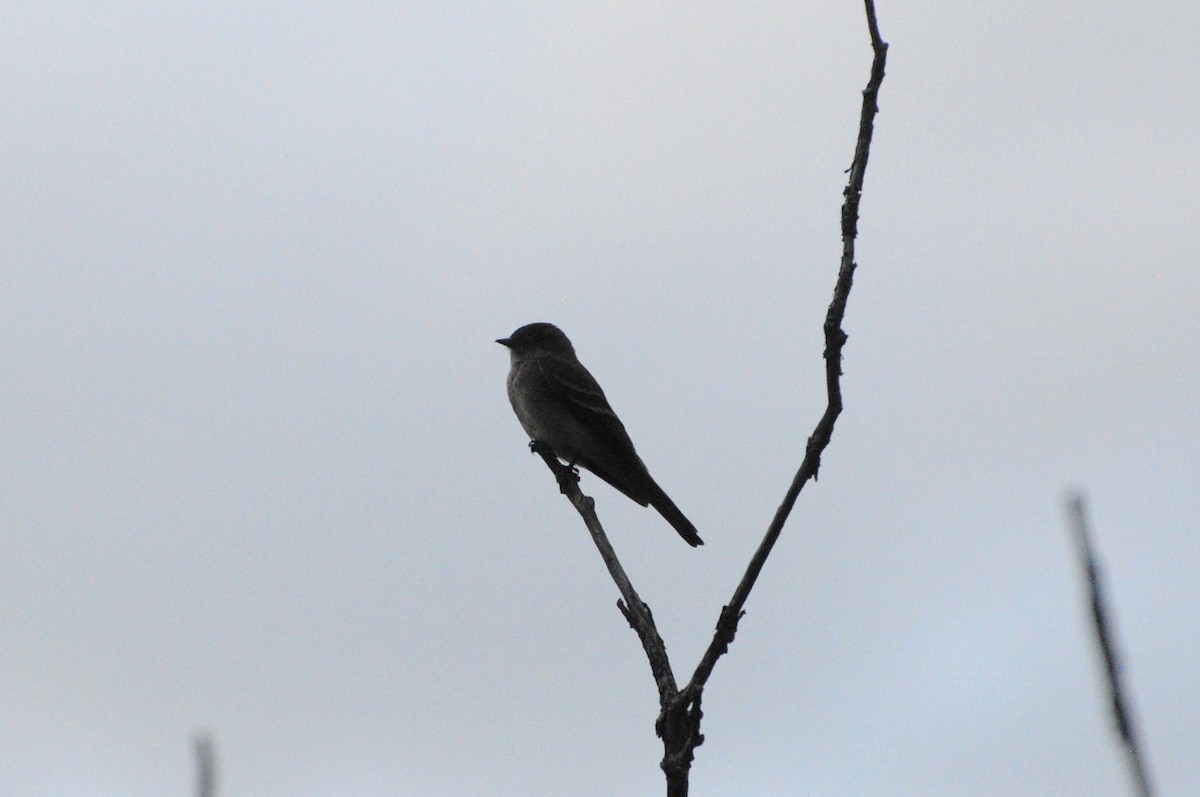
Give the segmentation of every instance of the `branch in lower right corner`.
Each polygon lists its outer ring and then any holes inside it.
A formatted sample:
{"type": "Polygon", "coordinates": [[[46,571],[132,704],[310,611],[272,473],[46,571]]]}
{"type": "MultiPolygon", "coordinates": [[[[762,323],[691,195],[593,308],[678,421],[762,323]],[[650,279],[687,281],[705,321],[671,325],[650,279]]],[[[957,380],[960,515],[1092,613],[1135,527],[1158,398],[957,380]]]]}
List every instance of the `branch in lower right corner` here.
{"type": "Polygon", "coordinates": [[[1104,664],[1115,728],[1128,757],[1136,794],[1140,797],[1152,797],[1153,793],[1135,725],[1121,677],[1122,671],[1109,611],[1104,599],[1100,569],[1091,544],[1083,496],[1077,493],[1067,497],[1068,512],[1088,590],[1091,613],[1097,642],[1104,664]]]}

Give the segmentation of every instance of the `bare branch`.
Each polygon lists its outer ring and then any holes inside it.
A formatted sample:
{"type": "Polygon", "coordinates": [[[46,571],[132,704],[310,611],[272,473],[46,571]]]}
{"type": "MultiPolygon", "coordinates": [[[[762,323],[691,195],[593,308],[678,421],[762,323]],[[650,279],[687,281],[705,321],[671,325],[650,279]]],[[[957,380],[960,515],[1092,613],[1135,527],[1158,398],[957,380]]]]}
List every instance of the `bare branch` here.
{"type": "Polygon", "coordinates": [[[702,690],[718,659],[726,652],[736,633],[738,622],[744,614],[743,607],[804,485],[818,474],[821,456],[831,439],[834,426],[843,406],[840,385],[842,349],[848,337],[841,327],[856,265],[854,257],[858,210],[873,131],[874,116],[878,112],[877,97],[885,72],[887,45],[880,37],[872,0],[865,0],[874,57],[869,81],[864,91],[858,135],[841,213],[843,250],[837,281],[824,324],[827,397],[827,408],[808,439],[805,456],[763,539],[751,560],[729,604],[722,608],[713,640],[701,660],[686,690],[696,692],[702,690]]]}
{"type": "Polygon", "coordinates": [[[197,769],[196,774],[196,791],[197,797],[216,797],[216,763],[212,737],[206,733],[199,733],[193,738],[193,743],[197,769]]]}
{"type": "Polygon", "coordinates": [[[698,692],[680,696],[663,641],[656,627],[649,606],[641,600],[620,563],[595,513],[594,500],[580,491],[578,484],[578,473],[573,467],[561,463],[549,447],[534,442],[529,445],[545,462],[555,476],[561,491],[567,497],[583,519],[622,597],[616,605],[639,637],[649,662],[659,695],[660,715],[656,722],[656,733],[664,742],[664,757],[660,765],[666,776],[668,797],[686,797],[688,790],[688,777],[694,749],[704,741],[699,729],[701,714],[698,692]]]}
{"type": "Polygon", "coordinates": [[[1109,690],[1110,704],[1117,733],[1128,758],[1136,793],[1140,797],[1152,797],[1153,793],[1139,743],[1136,728],[1121,679],[1122,669],[1116,647],[1115,637],[1103,595],[1101,574],[1091,544],[1082,494],[1074,493],[1067,498],[1067,508],[1089,592],[1091,612],[1098,646],[1104,663],[1109,690]]]}
{"type": "Polygon", "coordinates": [[[540,456],[555,475],[562,493],[567,497],[583,519],[622,597],[617,606],[638,635],[647,655],[656,683],[661,701],[673,699],[678,690],[666,653],[665,645],[654,623],[649,607],[641,600],[620,563],[596,515],[593,498],[582,494],[578,485],[578,472],[573,468],[560,462],[549,447],[533,442],[529,447],[540,456]]]}

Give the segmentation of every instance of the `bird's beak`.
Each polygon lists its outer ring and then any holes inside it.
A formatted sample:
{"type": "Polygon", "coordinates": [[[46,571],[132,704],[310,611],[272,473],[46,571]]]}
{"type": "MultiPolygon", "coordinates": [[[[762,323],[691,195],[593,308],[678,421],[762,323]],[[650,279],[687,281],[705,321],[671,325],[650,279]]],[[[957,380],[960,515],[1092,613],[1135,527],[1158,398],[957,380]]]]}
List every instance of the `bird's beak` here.
{"type": "Polygon", "coordinates": [[[511,339],[507,338],[502,338],[500,339],[496,339],[495,343],[496,342],[506,347],[511,348],[511,339]]]}

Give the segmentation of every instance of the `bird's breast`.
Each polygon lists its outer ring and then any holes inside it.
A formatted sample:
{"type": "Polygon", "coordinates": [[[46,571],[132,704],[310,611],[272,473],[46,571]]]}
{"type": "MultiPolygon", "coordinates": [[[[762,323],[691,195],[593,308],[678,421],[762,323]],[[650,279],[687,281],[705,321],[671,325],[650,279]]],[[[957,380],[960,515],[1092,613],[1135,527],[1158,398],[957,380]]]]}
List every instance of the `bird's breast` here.
{"type": "Polygon", "coordinates": [[[569,460],[574,459],[580,448],[581,438],[589,434],[580,425],[578,420],[555,396],[537,362],[513,362],[507,381],[507,391],[513,410],[526,434],[533,440],[545,443],[552,447],[559,456],[569,460]]]}

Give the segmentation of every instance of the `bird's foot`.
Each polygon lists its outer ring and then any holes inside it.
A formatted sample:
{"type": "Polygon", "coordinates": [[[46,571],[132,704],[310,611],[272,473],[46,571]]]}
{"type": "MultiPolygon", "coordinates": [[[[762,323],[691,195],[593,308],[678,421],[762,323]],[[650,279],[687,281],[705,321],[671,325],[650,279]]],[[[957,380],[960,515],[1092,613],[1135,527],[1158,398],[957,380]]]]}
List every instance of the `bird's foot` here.
{"type": "Polygon", "coordinates": [[[532,452],[542,457],[555,476],[561,491],[566,494],[572,486],[579,482],[579,469],[572,463],[565,464],[561,462],[552,447],[541,441],[533,440],[529,445],[532,452]]]}
{"type": "Polygon", "coordinates": [[[556,462],[557,467],[554,468],[554,474],[560,489],[563,494],[568,494],[571,488],[579,484],[580,476],[579,469],[573,466],[561,464],[556,462]]]}

